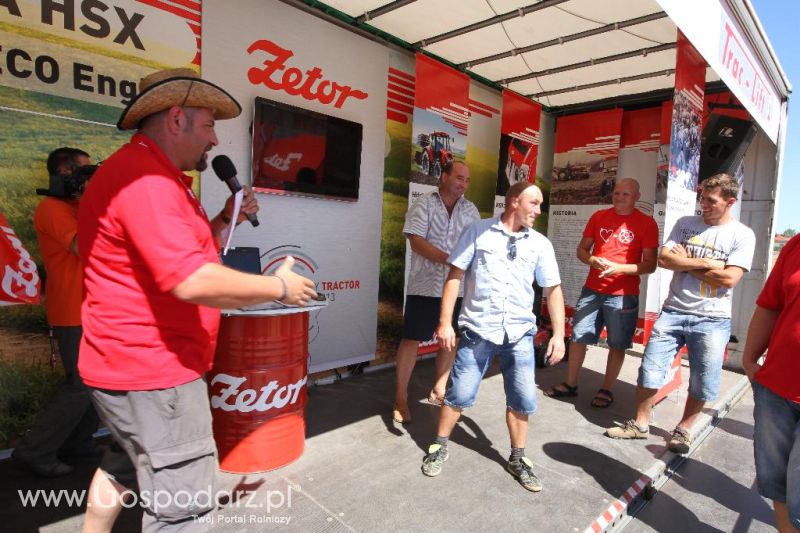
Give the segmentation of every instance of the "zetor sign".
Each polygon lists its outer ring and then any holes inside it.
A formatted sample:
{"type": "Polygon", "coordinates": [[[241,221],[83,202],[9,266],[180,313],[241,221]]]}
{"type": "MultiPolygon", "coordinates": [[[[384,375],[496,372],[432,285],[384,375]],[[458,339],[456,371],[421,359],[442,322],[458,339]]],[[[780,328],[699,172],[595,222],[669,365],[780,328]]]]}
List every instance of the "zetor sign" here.
{"type": "Polygon", "coordinates": [[[253,67],[248,70],[248,79],[254,85],[261,84],[271,89],[285,92],[291,95],[297,95],[309,101],[317,100],[326,105],[332,104],[336,108],[341,108],[348,98],[362,100],[368,98],[368,93],[334,81],[324,79],[322,68],[314,67],[304,71],[296,67],[287,67],[287,61],[295,54],[290,50],[286,49],[269,40],[262,39],[254,42],[248,47],[247,52],[252,55],[256,52],[263,52],[268,56],[263,62],[264,68],[253,67]]]}

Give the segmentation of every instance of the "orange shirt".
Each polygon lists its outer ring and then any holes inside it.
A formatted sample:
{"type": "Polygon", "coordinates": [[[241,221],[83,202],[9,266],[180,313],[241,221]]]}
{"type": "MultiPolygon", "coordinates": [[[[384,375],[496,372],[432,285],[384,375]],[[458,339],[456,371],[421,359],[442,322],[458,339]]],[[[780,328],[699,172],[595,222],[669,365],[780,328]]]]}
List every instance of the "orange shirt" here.
{"type": "Polygon", "coordinates": [[[51,326],[81,326],[80,312],[82,297],[82,270],[79,257],[70,251],[71,244],[77,233],[77,223],[78,201],[46,197],[39,204],[34,214],[34,224],[46,273],[45,300],[48,321],[51,326]]]}

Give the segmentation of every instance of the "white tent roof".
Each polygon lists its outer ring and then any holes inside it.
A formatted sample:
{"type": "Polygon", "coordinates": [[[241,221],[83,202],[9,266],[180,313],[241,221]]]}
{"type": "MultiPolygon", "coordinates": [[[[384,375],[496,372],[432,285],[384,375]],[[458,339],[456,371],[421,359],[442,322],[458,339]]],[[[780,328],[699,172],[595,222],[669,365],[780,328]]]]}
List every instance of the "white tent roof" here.
{"type": "MultiPolygon", "coordinates": [[[[409,43],[416,49],[428,52],[492,82],[527,96],[549,107],[557,107],[674,88],[677,27],[654,0],[326,0],[324,4],[376,29],[409,43]]],[[[719,81],[717,74],[708,68],[706,82],[719,81]]],[[[307,3],[324,10],[318,1],[307,3]]]]}

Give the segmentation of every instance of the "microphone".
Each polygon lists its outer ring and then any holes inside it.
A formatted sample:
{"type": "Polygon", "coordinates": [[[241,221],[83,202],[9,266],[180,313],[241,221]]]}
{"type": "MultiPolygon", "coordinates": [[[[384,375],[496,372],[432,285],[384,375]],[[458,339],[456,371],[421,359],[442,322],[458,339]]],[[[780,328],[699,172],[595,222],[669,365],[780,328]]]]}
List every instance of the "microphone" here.
{"type": "MultiPolygon", "coordinates": [[[[242,189],[237,177],[237,171],[232,161],[225,155],[218,155],[213,158],[211,163],[214,171],[217,175],[219,179],[227,184],[230,191],[234,194],[242,189]]],[[[254,228],[260,225],[256,214],[246,213],[247,218],[254,228]]]]}

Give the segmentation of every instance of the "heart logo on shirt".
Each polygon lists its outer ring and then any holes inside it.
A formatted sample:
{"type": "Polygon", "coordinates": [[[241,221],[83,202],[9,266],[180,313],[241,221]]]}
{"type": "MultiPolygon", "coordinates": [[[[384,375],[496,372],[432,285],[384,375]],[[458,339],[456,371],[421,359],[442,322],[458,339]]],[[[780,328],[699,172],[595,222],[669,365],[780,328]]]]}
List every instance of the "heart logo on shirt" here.
{"type": "Polygon", "coordinates": [[[609,238],[613,237],[614,230],[612,229],[607,229],[601,228],[600,231],[600,236],[604,242],[607,242],[609,238]]]}

